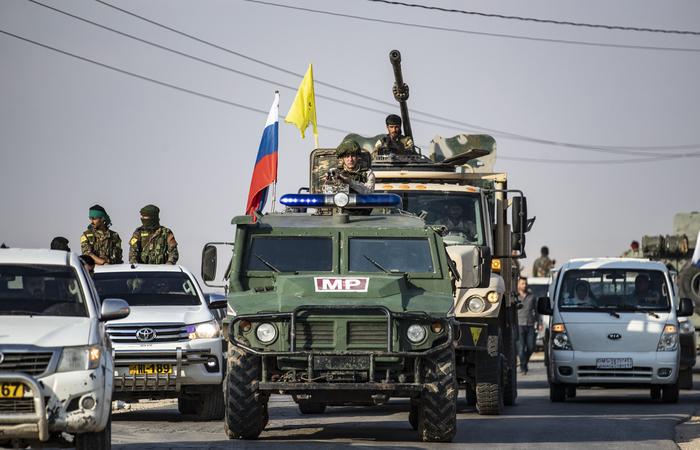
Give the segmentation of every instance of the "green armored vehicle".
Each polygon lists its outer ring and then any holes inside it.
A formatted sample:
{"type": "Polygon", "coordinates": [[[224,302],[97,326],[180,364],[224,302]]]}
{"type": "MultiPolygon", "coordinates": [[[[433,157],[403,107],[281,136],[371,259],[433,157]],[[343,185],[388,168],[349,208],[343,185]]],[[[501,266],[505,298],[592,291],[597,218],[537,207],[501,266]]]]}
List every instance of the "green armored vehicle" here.
{"type": "MultiPolygon", "coordinates": [[[[256,439],[264,429],[269,418],[268,403],[271,394],[290,394],[304,413],[322,413],[328,405],[359,404],[383,404],[393,397],[411,398],[409,420],[424,441],[451,441],[455,434],[457,389],[453,323],[452,268],[441,236],[419,217],[390,209],[400,203],[398,195],[360,195],[339,193],[285,195],[279,201],[288,207],[285,213],[235,217],[232,222],[236,227],[233,256],[226,276],[229,280],[228,371],[225,382],[226,415],[225,426],[229,438],[256,439]],[[386,214],[348,215],[343,208],[354,210],[369,207],[386,214]],[[317,209],[315,214],[301,213],[306,207],[317,209]]],[[[209,244],[204,248],[202,276],[205,282],[215,279],[216,247],[209,244]]],[[[488,275],[470,270],[463,283],[477,285],[488,275]]]]}

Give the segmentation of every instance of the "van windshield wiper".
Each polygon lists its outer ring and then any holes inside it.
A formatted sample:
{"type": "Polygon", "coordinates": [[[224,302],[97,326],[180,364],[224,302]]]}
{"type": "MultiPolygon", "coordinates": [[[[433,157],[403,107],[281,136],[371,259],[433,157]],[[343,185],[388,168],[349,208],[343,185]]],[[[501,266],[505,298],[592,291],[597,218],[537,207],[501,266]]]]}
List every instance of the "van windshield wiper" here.
{"type": "Polygon", "coordinates": [[[257,254],[255,254],[253,255],[257,258],[264,264],[274,271],[278,273],[281,273],[281,271],[276,268],[257,254]]]}
{"type": "MultiPolygon", "coordinates": [[[[604,310],[600,307],[595,305],[593,305],[586,303],[576,303],[575,305],[578,307],[588,309],[592,309],[596,311],[602,311],[604,310]]],[[[613,311],[605,311],[607,312],[612,316],[618,318],[620,318],[619,314],[618,314],[613,311]]]]}
{"type": "Polygon", "coordinates": [[[388,274],[392,274],[393,273],[383,267],[378,263],[374,260],[367,256],[368,255],[363,254],[364,257],[377,267],[383,271],[388,274]]]}

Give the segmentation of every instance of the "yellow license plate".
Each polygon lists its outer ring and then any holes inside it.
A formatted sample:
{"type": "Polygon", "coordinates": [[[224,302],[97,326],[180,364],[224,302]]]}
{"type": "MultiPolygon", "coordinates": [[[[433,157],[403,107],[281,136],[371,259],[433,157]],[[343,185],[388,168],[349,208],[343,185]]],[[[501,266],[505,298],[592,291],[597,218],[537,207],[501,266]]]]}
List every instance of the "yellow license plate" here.
{"type": "Polygon", "coordinates": [[[172,373],[172,364],[154,364],[138,364],[129,366],[130,374],[165,374],[172,373]]]}
{"type": "Polygon", "coordinates": [[[24,393],[24,385],[20,383],[6,382],[0,382],[0,398],[19,398],[23,397],[24,393]]]}

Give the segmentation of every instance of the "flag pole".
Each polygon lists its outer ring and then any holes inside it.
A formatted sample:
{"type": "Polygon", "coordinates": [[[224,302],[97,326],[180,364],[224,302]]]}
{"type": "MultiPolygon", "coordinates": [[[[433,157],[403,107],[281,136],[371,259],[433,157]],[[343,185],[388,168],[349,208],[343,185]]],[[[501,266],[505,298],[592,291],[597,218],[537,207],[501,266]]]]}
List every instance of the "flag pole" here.
{"type": "MultiPolygon", "coordinates": [[[[315,89],[313,93],[314,115],[314,128],[315,144],[315,148],[319,148],[319,144],[317,130],[317,123],[316,110],[315,93],[315,89]]],[[[313,87],[313,76],[312,63],[310,61],[309,65],[310,67],[309,69],[311,73],[312,85],[313,87]]]]}
{"type": "Polygon", "coordinates": [[[271,212],[274,212],[275,203],[276,199],[276,187],[277,181],[274,181],[273,186],[273,192],[271,208],[271,212]]]}

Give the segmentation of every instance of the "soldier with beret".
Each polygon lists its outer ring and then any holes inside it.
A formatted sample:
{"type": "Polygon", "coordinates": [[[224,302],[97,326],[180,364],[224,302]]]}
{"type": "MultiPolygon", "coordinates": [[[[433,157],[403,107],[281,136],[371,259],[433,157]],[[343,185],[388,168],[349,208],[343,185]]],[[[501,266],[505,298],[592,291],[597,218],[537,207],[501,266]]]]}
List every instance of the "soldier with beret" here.
{"type": "Polygon", "coordinates": [[[175,265],[179,257],[179,253],[177,247],[177,243],[171,230],[160,225],[159,218],[160,209],[154,205],[147,205],[140,210],[142,226],[137,228],[133,234],[130,243],[129,261],[133,264],[164,264],[175,265]]]}
{"type": "Polygon", "coordinates": [[[401,134],[401,128],[402,120],[398,115],[392,114],[387,117],[385,121],[388,132],[389,133],[375,143],[375,150],[373,154],[373,158],[380,154],[411,155],[415,155],[414,144],[411,137],[403,136],[401,134]]]}
{"type": "Polygon", "coordinates": [[[348,185],[351,193],[362,194],[370,194],[374,192],[375,182],[375,176],[372,170],[361,168],[360,160],[361,154],[361,149],[358,143],[353,140],[345,140],[338,146],[336,151],[337,157],[343,161],[343,168],[338,174],[338,178],[344,183],[348,185]]]}
{"type": "Polygon", "coordinates": [[[123,263],[123,257],[122,242],[118,233],[109,229],[111,225],[111,220],[105,209],[99,205],[93,205],[89,211],[89,216],[90,224],[85,232],[81,235],[81,244],[82,254],[92,257],[96,265],[102,265],[119,264],[123,263]]]}

